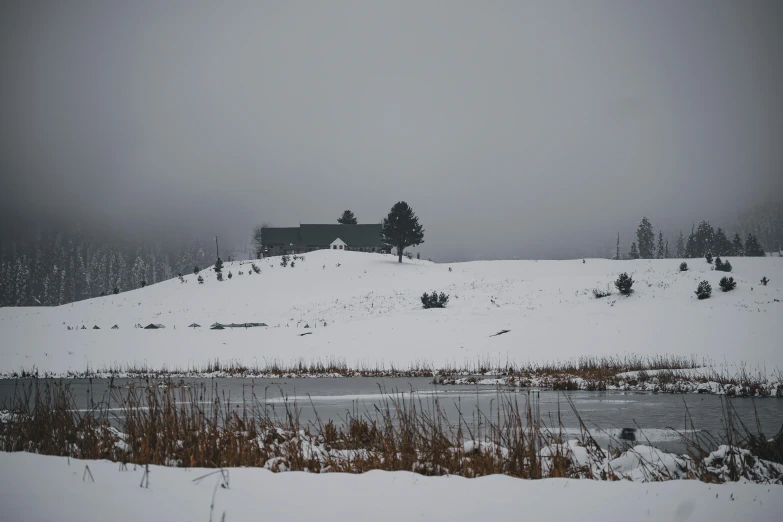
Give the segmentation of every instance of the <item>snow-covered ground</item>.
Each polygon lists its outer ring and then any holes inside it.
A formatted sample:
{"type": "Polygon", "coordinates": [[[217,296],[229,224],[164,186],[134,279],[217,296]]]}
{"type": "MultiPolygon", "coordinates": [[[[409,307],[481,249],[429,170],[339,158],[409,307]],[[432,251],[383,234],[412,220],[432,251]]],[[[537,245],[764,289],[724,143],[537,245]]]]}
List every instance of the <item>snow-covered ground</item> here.
{"type": "Polygon", "coordinates": [[[719,370],[736,371],[743,362],[748,370],[773,372],[783,367],[783,291],[783,258],[730,258],[737,287],[733,292],[721,293],[718,282],[724,273],[715,271],[702,259],[687,259],[690,271],[679,272],[680,260],[492,261],[444,264],[405,259],[400,265],[393,256],[350,252],[321,251],[310,253],[292,267],[281,268],[278,257],[256,262],[262,273],[252,275],[249,262],[225,263],[224,275],[231,271],[234,278],[218,283],[213,270],[202,270],[203,284],[193,274],[137,290],[52,308],[5,308],[0,310],[0,372],[6,376],[24,369],[59,374],[126,365],[185,369],[203,366],[218,357],[223,363],[234,359],[250,367],[274,360],[284,362],[339,359],[355,368],[379,366],[405,368],[417,363],[437,368],[486,361],[495,364],[562,361],[581,356],[663,355],[694,356],[719,370]],[[636,279],[633,296],[594,299],[592,288],[604,289],[623,271],[636,279]],[[452,295],[447,309],[422,310],[420,294],[434,290],[452,295]],[[270,327],[210,331],[207,326],[215,322],[265,322],[270,327]],[[698,301],[693,292],[702,279],[710,281],[714,292],[709,300],[698,301]],[[164,330],[135,329],[134,324],[164,323],[164,330]],[[766,287],[758,283],[763,275],[771,280],[766,287]],[[195,321],[201,329],[186,328],[195,321]],[[490,337],[503,329],[510,332],[490,337]]]}
{"type": "Polygon", "coordinates": [[[86,461],[21,453],[0,453],[0,503],[3,520],[135,522],[139,520],[317,520],[325,522],[372,518],[375,522],[410,520],[548,520],[763,521],[779,520],[783,509],[781,486],[734,483],[717,485],[691,481],[672,481],[660,483],[616,482],[564,479],[524,480],[497,475],[474,479],[455,477],[428,477],[406,472],[374,471],[360,475],[334,473],[322,475],[294,472],[276,474],[260,468],[228,468],[224,474],[212,469],[190,469],[149,466],[148,487],[139,487],[145,480],[145,468],[130,465],[125,469],[108,461],[86,461]]]}

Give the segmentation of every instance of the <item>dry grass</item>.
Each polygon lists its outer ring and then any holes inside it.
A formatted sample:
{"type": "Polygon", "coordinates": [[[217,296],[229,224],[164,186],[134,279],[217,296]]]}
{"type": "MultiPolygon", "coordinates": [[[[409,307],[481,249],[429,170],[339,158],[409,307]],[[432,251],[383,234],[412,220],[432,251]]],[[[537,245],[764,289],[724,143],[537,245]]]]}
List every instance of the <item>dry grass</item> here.
{"type": "MultiPolygon", "coordinates": [[[[371,412],[355,413],[337,423],[319,419],[307,424],[300,422],[301,405],[287,401],[273,416],[264,396],[258,396],[253,386],[244,392],[240,402],[214,388],[159,388],[139,385],[125,389],[112,389],[85,410],[77,409],[68,385],[40,380],[17,386],[7,422],[0,422],[0,450],[23,451],[88,459],[106,459],[121,463],[150,464],[185,467],[264,467],[276,471],[345,472],[358,473],[377,469],[391,471],[404,470],[429,475],[457,474],[468,478],[498,473],[522,478],[573,477],[609,480],[621,479],[605,466],[601,468],[576,458],[570,445],[565,444],[559,414],[551,427],[545,425],[537,415],[536,394],[527,394],[520,405],[519,395],[497,393],[497,402],[488,415],[478,410],[448,420],[436,399],[423,402],[401,393],[387,399],[371,412]]],[[[703,463],[709,449],[723,443],[750,450],[754,456],[783,463],[783,434],[770,441],[741,424],[727,401],[728,441],[706,440],[703,435],[683,435],[696,468],[703,463]]],[[[599,447],[569,401],[583,429],[578,445],[592,462],[606,462],[607,454],[599,447]]],[[[713,479],[707,464],[694,478],[713,479]]],[[[658,480],[669,478],[664,474],[651,473],[658,480]]],[[[737,469],[736,477],[749,475],[737,469]]]]}

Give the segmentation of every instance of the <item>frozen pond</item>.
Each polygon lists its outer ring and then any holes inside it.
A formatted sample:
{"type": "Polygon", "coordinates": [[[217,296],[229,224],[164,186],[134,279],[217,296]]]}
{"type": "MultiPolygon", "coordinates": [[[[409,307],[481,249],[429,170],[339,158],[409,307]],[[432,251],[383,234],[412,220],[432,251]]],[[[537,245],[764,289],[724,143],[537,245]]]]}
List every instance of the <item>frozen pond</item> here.
{"type": "MultiPolygon", "coordinates": [[[[546,426],[557,426],[558,415],[567,432],[579,433],[579,423],[567,400],[571,400],[585,424],[600,444],[618,443],[617,437],[623,428],[636,428],[637,441],[671,451],[682,451],[684,447],[677,432],[692,428],[719,436],[723,427],[722,397],[703,394],[654,394],[646,392],[539,391],[482,385],[439,386],[432,384],[432,378],[357,378],[324,379],[177,379],[176,383],[186,385],[174,391],[187,399],[191,397],[208,407],[218,392],[222,403],[237,409],[252,405],[260,412],[266,410],[270,416],[284,418],[286,409],[296,406],[303,424],[316,422],[316,414],[324,422],[330,419],[337,423],[362,415],[371,418],[378,418],[378,410],[402,399],[409,408],[413,400],[417,409],[432,412],[438,407],[455,426],[461,411],[465,424],[475,431],[479,426],[478,410],[497,423],[498,404],[513,401],[523,413],[529,401],[534,412],[546,426]]],[[[113,421],[122,423],[122,409],[115,404],[131,384],[147,386],[146,381],[114,379],[113,384],[117,389],[109,390],[109,380],[54,380],[70,385],[78,409],[86,409],[102,401],[109,404],[113,421]]],[[[752,430],[756,424],[756,413],[763,433],[768,437],[775,435],[783,423],[783,400],[735,398],[730,400],[742,420],[752,430]]],[[[1,380],[0,385],[0,406],[6,410],[14,394],[32,383],[28,380],[1,380]]],[[[150,380],[148,385],[157,386],[163,381],[150,380]]],[[[481,418],[482,426],[488,422],[481,418]]]]}

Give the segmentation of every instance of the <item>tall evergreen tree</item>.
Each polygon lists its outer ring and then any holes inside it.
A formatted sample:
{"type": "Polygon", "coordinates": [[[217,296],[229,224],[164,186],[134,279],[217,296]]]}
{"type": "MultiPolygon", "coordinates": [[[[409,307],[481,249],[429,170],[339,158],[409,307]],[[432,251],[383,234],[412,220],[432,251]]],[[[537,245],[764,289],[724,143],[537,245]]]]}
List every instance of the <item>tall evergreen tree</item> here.
{"type": "Polygon", "coordinates": [[[657,258],[659,259],[663,259],[665,255],[665,250],[663,237],[662,232],[663,231],[659,231],[657,250],[657,258]]]}
{"type": "Polygon", "coordinates": [[[615,260],[620,260],[620,235],[618,230],[616,249],[615,260]]]}
{"type": "Polygon", "coordinates": [[[90,285],[87,271],[81,249],[77,253],[76,267],[77,273],[76,280],[77,278],[77,290],[78,294],[77,299],[80,300],[89,298],[91,296],[90,291],[90,285]]]}
{"type": "Polygon", "coordinates": [[[386,218],[384,218],[381,233],[381,242],[387,249],[396,248],[398,256],[398,262],[402,263],[403,252],[405,248],[418,245],[424,243],[424,230],[419,223],[418,218],[408,204],[404,201],[400,201],[393,206],[386,218]]]}
{"type": "Polygon", "coordinates": [[[341,216],[337,221],[340,224],[357,224],[358,222],[353,212],[349,210],[345,210],[341,216]]]}
{"type": "Polygon", "coordinates": [[[751,257],[761,257],[766,256],[766,252],[756,237],[756,236],[751,233],[749,233],[745,242],[744,249],[744,255],[751,257]]]}
{"type": "Polygon", "coordinates": [[[714,238],[715,234],[713,229],[709,222],[705,221],[701,221],[696,229],[695,236],[694,257],[703,257],[708,253],[714,253],[714,238]]]}
{"type": "Polygon", "coordinates": [[[69,262],[69,268],[67,272],[68,277],[67,282],[67,287],[66,302],[70,302],[77,301],[78,297],[76,291],[76,266],[74,257],[70,257],[69,262]]]}
{"type": "Polygon", "coordinates": [[[727,256],[732,254],[733,250],[732,244],[727,237],[724,231],[719,227],[715,232],[713,243],[713,254],[717,256],[727,256]]]}
{"type": "Polygon", "coordinates": [[[649,259],[654,258],[655,236],[652,225],[647,217],[643,217],[637,228],[637,238],[640,258],[649,259]]]}
{"type": "Polygon", "coordinates": [[[65,301],[67,278],[67,272],[64,268],[60,270],[60,277],[59,279],[60,283],[58,295],[57,305],[61,305],[65,304],[66,300],[65,301]]]}
{"type": "Polygon", "coordinates": [[[147,273],[147,268],[142,256],[140,252],[137,256],[133,266],[131,270],[132,276],[133,288],[137,288],[141,286],[142,281],[146,281],[147,273]]]}
{"type": "Polygon", "coordinates": [[[25,306],[28,304],[29,288],[29,268],[27,264],[27,255],[22,255],[17,258],[14,271],[15,273],[14,306],[25,306]]]}
{"type": "Polygon", "coordinates": [[[670,258],[670,253],[669,249],[668,240],[666,240],[665,245],[664,257],[667,259],[670,258]]]}
{"type": "Polygon", "coordinates": [[[736,233],[732,242],[733,250],[733,256],[744,256],[744,246],[741,238],[739,234],[740,233],[736,233]]]}
{"type": "Polygon", "coordinates": [[[676,254],[677,258],[682,258],[686,257],[686,250],[684,236],[681,230],[676,245],[676,254]]]}

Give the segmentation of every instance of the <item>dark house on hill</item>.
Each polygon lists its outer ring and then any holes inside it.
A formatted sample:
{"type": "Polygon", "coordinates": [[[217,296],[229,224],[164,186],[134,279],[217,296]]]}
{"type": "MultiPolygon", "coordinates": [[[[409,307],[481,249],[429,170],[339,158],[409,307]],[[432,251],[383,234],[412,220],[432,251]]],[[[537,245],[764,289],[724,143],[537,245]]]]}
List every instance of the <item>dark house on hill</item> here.
{"type": "Polygon", "coordinates": [[[355,225],[329,224],[305,224],[298,227],[276,228],[265,228],[262,235],[262,242],[265,256],[273,256],[287,254],[299,254],[323,249],[344,250],[367,252],[385,252],[380,240],[381,224],[359,224],[355,225]]]}

